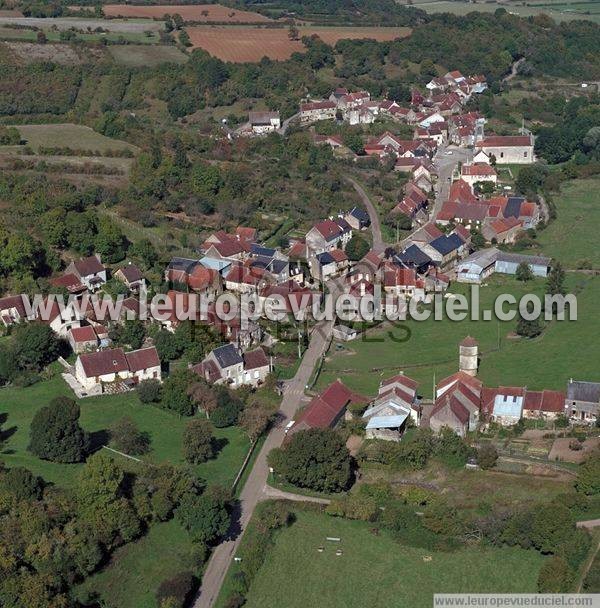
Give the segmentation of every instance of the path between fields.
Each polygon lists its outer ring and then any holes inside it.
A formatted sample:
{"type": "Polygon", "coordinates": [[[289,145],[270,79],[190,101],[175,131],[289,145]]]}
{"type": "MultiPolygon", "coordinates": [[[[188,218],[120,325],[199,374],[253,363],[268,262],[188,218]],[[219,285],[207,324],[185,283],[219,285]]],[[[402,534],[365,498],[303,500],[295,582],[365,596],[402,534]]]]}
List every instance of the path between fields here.
{"type": "Polygon", "coordinates": [[[331,500],[323,498],[309,496],[280,490],[269,485],[265,485],[264,492],[266,497],[272,499],[276,499],[289,500],[299,502],[309,502],[326,505],[330,504],[331,500]]]}
{"type": "MultiPolygon", "coordinates": [[[[269,471],[267,456],[272,449],[281,445],[285,436],[285,426],[293,417],[301,405],[305,396],[304,391],[309,382],[315,366],[320,357],[326,352],[334,321],[322,321],[314,327],[310,342],[295,376],[284,384],[282,401],[279,412],[280,417],[277,425],[269,432],[249,474],[239,498],[240,514],[238,522],[239,531],[236,536],[223,542],[215,548],[209,560],[203,576],[201,587],[193,605],[196,608],[212,608],[217,599],[230,564],[238,549],[244,533],[258,503],[269,497],[267,490],[269,471]]],[[[330,288],[334,292],[337,288],[331,283],[330,288]]],[[[299,500],[295,494],[293,500],[299,500]]],[[[306,501],[309,497],[301,496],[306,501]]]]}

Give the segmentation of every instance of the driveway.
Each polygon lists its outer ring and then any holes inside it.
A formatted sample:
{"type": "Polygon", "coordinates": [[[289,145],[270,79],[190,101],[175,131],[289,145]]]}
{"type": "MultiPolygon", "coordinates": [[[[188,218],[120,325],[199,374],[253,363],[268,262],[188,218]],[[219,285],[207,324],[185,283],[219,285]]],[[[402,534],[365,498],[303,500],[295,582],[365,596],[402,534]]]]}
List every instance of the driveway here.
{"type": "Polygon", "coordinates": [[[349,176],[345,176],[348,182],[352,185],[359,196],[362,203],[368,212],[371,223],[371,229],[373,237],[373,250],[377,253],[382,253],[387,246],[382,237],[380,221],[378,213],[370,199],[359,183],[349,176]]]}

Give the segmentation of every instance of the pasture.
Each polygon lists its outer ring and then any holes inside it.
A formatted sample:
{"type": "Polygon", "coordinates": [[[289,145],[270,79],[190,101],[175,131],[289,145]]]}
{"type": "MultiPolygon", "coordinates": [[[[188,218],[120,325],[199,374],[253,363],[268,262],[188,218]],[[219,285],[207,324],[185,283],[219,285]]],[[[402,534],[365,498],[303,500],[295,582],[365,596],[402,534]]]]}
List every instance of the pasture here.
{"type": "Polygon", "coordinates": [[[166,63],[184,64],[188,58],[184,53],[174,46],[141,44],[143,45],[112,45],[106,48],[116,63],[129,67],[151,67],[166,63]]]}
{"type": "MultiPolygon", "coordinates": [[[[320,513],[299,511],[294,524],[278,533],[274,545],[256,576],[247,595],[247,608],[261,608],[318,606],[322,608],[361,608],[365,606],[410,606],[416,608],[428,608],[432,605],[433,593],[490,592],[498,593],[527,592],[535,593],[537,576],[544,559],[537,552],[514,548],[466,548],[453,552],[437,552],[399,544],[383,531],[376,535],[371,532],[372,524],[331,517],[320,513]],[[327,542],[325,537],[339,537],[341,542],[327,542]],[[343,555],[335,556],[336,549],[341,549],[343,555]],[[325,547],[321,554],[317,550],[319,546],[325,547]]],[[[236,568],[234,563],[229,574],[236,568]]]]}
{"type": "Polygon", "coordinates": [[[439,13],[446,12],[459,15],[465,15],[472,12],[479,12],[492,13],[501,7],[509,12],[524,17],[533,16],[544,13],[558,21],[567,21],[575,19],[587,19],[600,24],[600,4],[593,0],[586,2],[568,2],[560,1],[554,2],[547,0],[542,3],[492,2],[472,2],[449,0],[435,0],[428,2],[422,0],[412,5],[429,13],[439,13]]]}
{"type": "Polygon", "coordinates": [[[26,144],[36,152],[42,147],[68,147],[74,149],[98,151],[101,155],[113,150],[129,150],[135,154],[138,150],[136,146],[120,140],[112,139],[96,132],[90,127],[68,123],[63,124],[15,125],[26,144]]]}
{"type": "Polygon", "coordinates": [[[179,5],[155,5],[151,6],[108,4],[103,6],[103,11],[106,16],[115,17],[162,19],[166,15],[179,14],[184,20],[193,22],[250,23],[268,22],[272,19],[258,13],[235,9],[217,4],[179,5]]]}
{"type": "MultiPolygon", "coordinates": [[[[458,343],[468,334],[479,340],[481,358],[478,376],[488,386],[526,386],[531,389],[549,389],[564,390],[570,376],[599,382],[600,374],[596,363],[600,358],[600,344],[588,337],[600,333],[600,317],[597,306],[600,295],[600,278],[582,275],[568,275],[567,291],[576,292],[578,303],[578,321],[550,322],[542,335],[532,340],[512,337],[517,320],[503,322],[482,320],[455,322],[446,318],[440,322],[430,319],[420,322],[408,320],[395,327],[385,324],[368,332],[366,340],[359,339],[345,344],[339,349],[333,345],[327,356],[316,386],[320,389],[339,377],[351,388],[369,395],[375,394],[381,380],[401,370],[421,383],[419,393],[430,398],[433,383],[458,370],[458,343]]],[[[480,306],[482,311],[490,308],[496,296],[509,292],[518,298],[528,292],[542,294],[545,282],[541,278],[525,285],[510,277],[495,275],[488,280],[489,285],[480,288],[480,306]]],[[[468,287],[454,283],[449,291],[465,293],[468,287]]]]}
{"type": "MultiPolygon", "coordinates": [[[[198,26],[185,28],[194,48],[202,48],[214,56],[224,61],[237,62],[258,62],[265,56],[273,60],[286,60],[295,52],[304,52],[305,48],[300,40],[290,40],[287,28],[220,27],[211,27],[198,26]]],[[[328,44],[333,45],[340,39],[355,39],[370,38],[382,41],[405,37],[410,33],[410,28],[385,28],[369,27],[361,28],[339,27],[306,27],[299,27],[300,36],[316,34],[328,44]]]]}

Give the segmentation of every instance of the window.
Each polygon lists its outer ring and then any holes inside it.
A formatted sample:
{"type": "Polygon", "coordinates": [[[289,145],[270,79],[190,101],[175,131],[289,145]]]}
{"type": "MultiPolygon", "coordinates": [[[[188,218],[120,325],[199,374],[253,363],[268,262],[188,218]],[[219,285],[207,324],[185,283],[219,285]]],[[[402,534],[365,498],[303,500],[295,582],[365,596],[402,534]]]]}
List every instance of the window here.
{"type": "Polygon", "coordinates": [[[526,150],[524,153],[524,157],[527,158],[528,154],[528,153],[526,150]]]}
{"type": "Polygon", "coordinates": [[[502,152],[500,152],[500,158],[503,158],[504,157],[504,153],[502,152]]]}

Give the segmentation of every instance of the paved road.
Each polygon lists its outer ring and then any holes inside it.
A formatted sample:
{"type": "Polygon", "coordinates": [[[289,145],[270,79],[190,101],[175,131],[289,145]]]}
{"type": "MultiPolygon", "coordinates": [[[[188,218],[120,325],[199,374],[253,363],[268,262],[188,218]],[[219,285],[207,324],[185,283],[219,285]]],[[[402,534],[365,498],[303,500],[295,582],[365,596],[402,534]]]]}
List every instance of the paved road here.
{"type": "Polygon", "coordinates": [[[453,173],[459,161],[463,163],[471,161],[472,155],[472,151],[468,149],[462,148],[455,146],[440,146],[433,160],[438,172],[438,178],[435,191],[436,195],[435,202],[430,219],[434,222],[443,204],[448,198],[453,173]]]}
{"type": "Polygon", "coordinates": [[[373,250],[378,253],[383,252],[387,246],[382,237],[380,221],[377,211],[370,199],[360,184],[350,177],[346,176],[347,181],[352,184],[352,185],[359,196],[369,215],[371,223],[371,229],[373,237],[373,250]]]}
{"type": "Polygon", "coordinates": [[[215,548],[209,561],[203,577],[201,589],[194,603],[194,608],[211,608],[216,601],[228,568],[238,549],[243,534],[258,502],[267,498],[267,481],[269,473],[267,462],[267,455],[274,448],[280,446],[285,436],[285,427],[302,403],[304,396],[304,390],[309,381],[315,365],[326,349],[333,325],[333,321],[322,321],[316,325],[312,332],[309,346],[294,378],[286,382],[283,392],[279,423],[269,433],[251,471],[240,495],[241,512],[239,522],[240,531],[234,539],[225,541],[215,548]]]}
{"type": "Polygon", "coordinates": [[[578,521],[575,525],[579,528],[583,528],[592,529],[598,527],[600,527],[600,519],[593,519],[595,520],[590,520],[578,521]]]}

